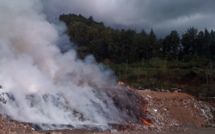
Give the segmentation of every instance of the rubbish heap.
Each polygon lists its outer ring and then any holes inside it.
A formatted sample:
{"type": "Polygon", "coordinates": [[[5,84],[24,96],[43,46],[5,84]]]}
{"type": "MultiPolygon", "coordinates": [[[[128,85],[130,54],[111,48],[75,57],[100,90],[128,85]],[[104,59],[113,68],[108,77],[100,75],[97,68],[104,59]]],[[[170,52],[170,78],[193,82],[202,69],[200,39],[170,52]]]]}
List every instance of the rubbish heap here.
{"type": "Polygon", "coordinates": [[[197,101],[195,98],[184,93],[168,93],[148,91],[140,91],[139,93],[141,94],[144,99],[148,101],[148,105],[146,110],[146,114],[150,120],[151,118],[152,124],[148,126],[147,130],[149,129],[152,131],[159,131],[157,132],[166,131],[179,132],[188,130],[190,128],[195,128],[203,126],[203,125],[214,126],[214,119],[212,111],[215,111],[214,107],[211,106],[201,101],[197,101]]]}

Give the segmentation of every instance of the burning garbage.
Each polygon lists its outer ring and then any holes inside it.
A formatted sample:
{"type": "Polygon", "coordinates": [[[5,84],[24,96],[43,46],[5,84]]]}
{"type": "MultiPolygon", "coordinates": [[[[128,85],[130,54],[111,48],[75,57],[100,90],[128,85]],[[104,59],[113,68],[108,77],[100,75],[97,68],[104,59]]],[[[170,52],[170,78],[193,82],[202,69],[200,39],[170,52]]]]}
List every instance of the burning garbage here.
{"type": "Polygon", "coordinates": [[[202,113],[198,121],[211,121],[211,115],[210,110],[206,107],[199,108],[202,104],[189,102],[180,103],[174,99],[169,105],[165,105],[167,99],[157,98],[152,95],[144,96],[140,95],[130,87],[125,87],[123,82],[119,82],[119,86],[115,86],[117,83],[112,71],[103,65],[95,62],[95,59],[90,55],[80,61],[74,48],[61,54],[60,45],[69,45],[69,48],[73,48],[71,43],[67,43],[71,40],[65,34],[66,30],[64,24],[51,22],[47,20],[47,16],[43,12],[43,2],[35,0],[20,0],[18,1],[1,1],[0,28],[0,81],[3,87],[1,90],[0,101],[0,114],[13,120],[29,124],[37,130],[64,129],[82,128],[87,129],[97,129],[124,128],[130,125],[138,124],[145,129],[153,128],[157,130],[161,130],[166,126],[171,127],[180,125],[180,120],[172,118],[171,113],[172,107],[181,106],[185,105],[182,111],[189,110],[185,106],[192,106],[197,109],[191,113],[196,117],[197,113],[202,113]]]}
{"type": "Polygon", "coordinates": [[[11,2],[5,1],[0,4],[2,11],[0,15],[1,20],[0,31],[0,78],[1,84],[4,88],[1,90],[4,95],[0,97],[1,98],[0,109],[0,114],[17,121],[31,123],[43,130],[49,129],[73,128],[93,128],[97,127],[101,129],[109,129],[112,124],[141,123],[140,118],[147,119],[146,114],[142,111],[141,107],[146,104],[145,100],[129,87],[125,88],[124,86],[113,87],[117,84],[113,71],[101,64],[97,63],[92,55],[87,55],[84,60],[79,59],[75,50],[73,49],[68,50],[61,54],[61,45],[67,45],[72,48],[73,44],[70,41],[69,37],[65,34],[66,28],[62,23],[48,21],[46,16],[43,12],[43,3],[40,1],[21,0],[21,2],[11,2]],[[15,9],[12,5],[17,5],[15,9]]]}
{"type": "MultiPolygon", "coordinates": [[[[77,108],[72,106],[70,101],[65,94],[61,93],[55,94],[26,94],[24,97],[26,101],[28,107],[24,109],[30,112],[36,112],[44,118],[51,119],[55,117],[59,119],[67,119],[66,122],[53,122],[51,121],[47,122],[39,121],[41,122],[36,122],[29,120],[29,124],[37,130],[63,129],[83,128],[86,129],[105,129],[109,128],[114,124],[133,124],[131,123],[146,125],[150,125],[151,123],[147,116],[146,111],[142,108],[146,106],[148,102],[143,99],[138,93],[133,90],[129,90],[125,87],[119,86],[114,87],[93,89],[94,96],[98,99],[90,99],[86,106],[92,108],[96,113],[100,113],[97,116],[105,120],[107,124],[103,124],[98,121],[96,117],[91,113],[88,117],[84,112],[77,108]],[[77,120],[80,123],[73,123],[77,120]],[[52,107],[53,111],[48,110],[52,107]],[[63,115],[57,115],[56,113],[59,113],[63,115]]],[[[16,110],[20,110],[20,104],[17,104],[18,99],[16,95],[12,93],[5,93],[8,102],[6,106],[0,104],[1,110],[6,111],[11,105],[16,110]]],[[[13,119],[13,115],[8,111],[9,114],[5,114],[13,119]]],[[[20,121],[27,122],[22,120],[20,121]]]]}

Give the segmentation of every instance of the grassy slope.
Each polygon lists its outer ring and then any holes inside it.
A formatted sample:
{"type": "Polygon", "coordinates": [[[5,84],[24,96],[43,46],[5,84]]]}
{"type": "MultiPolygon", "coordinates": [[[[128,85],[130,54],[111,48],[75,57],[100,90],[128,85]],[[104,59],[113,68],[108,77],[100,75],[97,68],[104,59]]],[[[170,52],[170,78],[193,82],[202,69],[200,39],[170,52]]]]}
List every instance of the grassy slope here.
{"type": "Polygon", "coordinates": [[[215,64],[211,62],[201,61],[179,62],[180,61],[165,61],[157,59],[153,59],[149,61],[144,61],[140,63],[130,64],[109,64],[110,68],[114,70],[120,81],[123,81],[136,88],[140,87],[147,88],[155,89],[156,88],[162,89],[179,88],[183,89],[183,91],[193,95],[198,96],[200,92],[202,94],[205,96],[214,96],[215,94],[214,85],[215,71],[213,68],[213,64],[215,64]]]}

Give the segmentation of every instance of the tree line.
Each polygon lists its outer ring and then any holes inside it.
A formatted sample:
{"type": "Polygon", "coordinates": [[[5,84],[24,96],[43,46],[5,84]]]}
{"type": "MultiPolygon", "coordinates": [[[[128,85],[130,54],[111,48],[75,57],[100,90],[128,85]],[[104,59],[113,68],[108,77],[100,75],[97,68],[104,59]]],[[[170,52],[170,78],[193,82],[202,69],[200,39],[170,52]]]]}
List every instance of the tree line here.
{"type": "Polygon", "coordinates": [[[215,30],[208,31],[206,28],[202,31],[198,31],[198,29],[193,27],[188,28],[181,36],[176,30],[172,30],[169,35],[163,38],[157,38],[152,28],[148,34],[143,29],[141,32],[137,32],[131,29],[126,30],[122,29],[114,29],[110,27],[106,27],[103,22],[98,22],[94,21],[93,17],[86,18],[81,15],[69,14],[67,15],[60,15],[59,19],[64,22],[68,28],[67,32],[69,36],[71,41],[77,44],[77,49],[80,57],[83,58],[89,54],[93,54],[97,61],[101,62],[107,59],[115,63],[132,63],[139,62],[144,60],[147,61],[153,58],[157,58],[164,59],[170,61],[174,60],[183,61],[190,61],[197,58],[202,58],[211,60],[215,60],[215,30]]]}
{"type": "Polygon", "coordinates": [[[84,58],[87,54],[93,54],[98,62],[110,61],[112,62],[108,66],[113,69],[118,78],[123,81],[134,87],[138,87],[140,86],[148,88],[155,88],[166,89],[174,87],[181,88],[188,93],[197,96],[201,95],[210,97],[215,95],[215,72],[214,68],[215,60],[215,31],[205,29],[200,31],[196,28],[192,27],[188,28],[184,33],[180,34],[175,30],[172,30],[168,35],[163,38],[158,38],[152,28],[149,33],[148,33],[143,30],[140,32],[130,29],[114,29],[110,27],[106,27],[103,22],[98,22],[94,21],[93,17],[86,18],[81,15],[70,14],[66,15],[62,15],[58,18],[67,25],[67,33],[71,41],[77,44],[77,50],[80,58],[84,58]]]}

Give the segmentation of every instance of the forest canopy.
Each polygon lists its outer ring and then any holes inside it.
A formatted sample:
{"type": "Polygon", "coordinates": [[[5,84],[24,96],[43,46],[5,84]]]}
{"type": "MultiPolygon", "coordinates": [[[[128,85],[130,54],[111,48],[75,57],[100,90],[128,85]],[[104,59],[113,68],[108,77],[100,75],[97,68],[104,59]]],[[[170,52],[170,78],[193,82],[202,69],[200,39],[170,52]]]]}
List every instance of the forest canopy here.
{"type": "Polygon", "coordinates": [[[130,29],[114,29],[110,27],[106,27],[103,22],[98,22],[94,21],[93,17],[86,18],[81,15],[69,14],[67,15],[62,15],[58,18],[67,25],[67,33],[71,41],[77,44],[78,55],[82,58],[90,54],[94,55],[97,62],[103,62],[108,61],[108,66],[113,69],[119,80],[123,81],[136,88],[141,87],[155,89],[169,89],[177,87],[190,94],[197,96],[201,95],[204,96],[215,96],[215,71],[214,67],[215,61],[215,31],[210,31],[206,28],[202,31],[194,27],[187,28],[187,30],[180,34],[175,30],[173,30],[163,38],[158,38],[152,29],[148,34],[144,29],[140,32],[130,29]]]}
{"type": "Polygon", "coordinates": [[[215,31],[209,31],[205,28],[206,30],[200,31],[196,28],[192,27],[188,28],[185,32],[180,35],[176,30],[172,30],[166,37],[158,39],[152,28],[148,34],[143,29],[141,32],[137,32],[131,29],[124,30],[114,29],[110,27],[106,27],[103,22],[98,22],[94,21],[93,17],[86,18],[81,15],[70,14],[68,15],[62,15],[58,18],[62,21],[67,25],[69,31],[67,31],[71,41],[78,44],[78,51],[81,58],[82,58],[89,54],[93,54],[97,61],[101,62],[107,59],[115,63],[131,63],[138,62],[144,60],[149,60],[153,58],[158,58],[167,60],[190,61],[197,58],[203,58],[213,60],[215,60],[215,31]]]}

